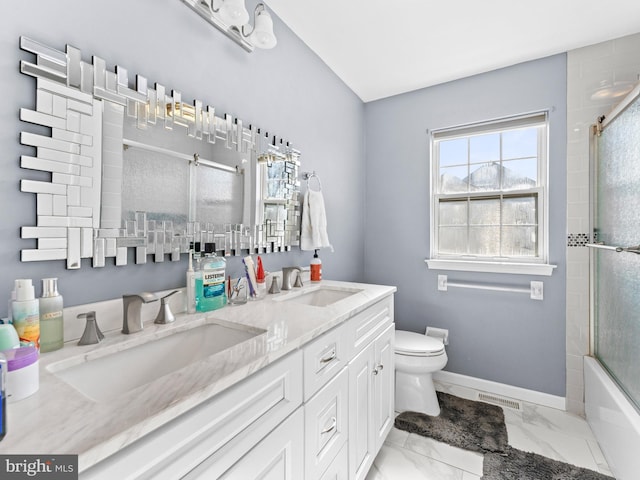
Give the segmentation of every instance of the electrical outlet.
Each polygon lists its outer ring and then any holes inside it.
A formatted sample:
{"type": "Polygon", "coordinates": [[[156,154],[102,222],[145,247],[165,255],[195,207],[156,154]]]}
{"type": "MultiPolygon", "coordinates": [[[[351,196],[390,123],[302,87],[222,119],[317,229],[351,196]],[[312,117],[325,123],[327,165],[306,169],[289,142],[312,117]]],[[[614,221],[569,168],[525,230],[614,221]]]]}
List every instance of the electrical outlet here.
{"type": "Polygon", "coordinates": [[[530,286],[531,284],[531,294],[530,298],[536,300],[543,300],[543,282],[539,281],[531,281],[530,286]]]}
{"type": "Polygon", "coordinates": [[[438,290],[441,291],[447,291],[447,275],[438,275],[438,290]]]}

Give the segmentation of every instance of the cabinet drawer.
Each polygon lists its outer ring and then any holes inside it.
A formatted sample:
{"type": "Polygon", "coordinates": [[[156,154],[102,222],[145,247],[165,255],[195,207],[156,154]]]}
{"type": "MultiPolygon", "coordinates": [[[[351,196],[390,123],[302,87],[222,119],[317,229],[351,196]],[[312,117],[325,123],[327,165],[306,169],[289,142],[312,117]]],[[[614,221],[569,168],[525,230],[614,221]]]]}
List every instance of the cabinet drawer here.
{"type": "Polygon", "coordinates": [[[305,480],[311,480],[319,479],[345,444],[348,436],[348,369],[344,368],[341,372],[316,394],[305,406],[305,480]]]}
{"type": "Polygon", "coordinates": [[[348,480],[349,477],[348,472],[348,441],[342,448],[320,479],[321,480],[348,480]]]}
{"type": "Polygon", "coordinates": [[[393,323],[394,315],[394,311],[393,296],[391,295],[361,312],[354,317],[348,322],[349,348],[351,349],[350,358],[354,357],[375,339],[389,324],[393,323]]]}
{"type": "Polygon", "coordinates": [[[218,479],[222,480],[255,479],[300,480],[304,476],[303,455],[304,450],[303,441],[303,412],[301,407],[231,467],[221,475],[217,467],[218,462],[212,461],[205,461],[187,476],[183,480],[205,480],[218,479]]]}
{"type": "Polygon", "coordinates": [[[345,337],[347,330],[347,325],[341,325],[324,334],[304,347],[304,397],[305,401],[311,398],[319,389],[333,378],[347,363],[349,359],[349,349],[345,337]]]}
{"type": "Polygon", "coordinates": [[[81,475],[82,480],[140,479],[173,480],[181,477],[209,457],[217,462],[217,468],[223,472],[302,404],[302,353],[296,352],[261,370],[237,385],[213,397],[203,404],[189,411],[88,470],[81,475]]]}

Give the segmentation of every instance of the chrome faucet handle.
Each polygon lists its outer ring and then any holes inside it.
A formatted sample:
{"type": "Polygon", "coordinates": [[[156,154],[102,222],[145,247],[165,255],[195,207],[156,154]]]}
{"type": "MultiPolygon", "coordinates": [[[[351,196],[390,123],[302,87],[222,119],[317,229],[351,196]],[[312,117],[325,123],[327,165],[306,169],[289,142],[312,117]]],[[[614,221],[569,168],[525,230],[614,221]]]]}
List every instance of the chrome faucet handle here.
{"type": "Polygon", "coordinates": [[[293,267],[286,267],[282,269],[282,290],[289,290],[292,288],[291,275],[296,270],[300,276],[301,268],[296,266],[293,267]]]}
{"type": "Polygon", "coordinates": [[[181,291],[175,290],[161,298],[161,306],[159,310],[158,314],[154,322],[156,324],[167,324],[172,322],[176,319],[170,308],[169,301],[169,297],[181,291]]]}
{"type": "Polygon", "coordinates": [[[274,276],[271,277],[272,279],[271,283],[268,294],[275,294],[280,293],[280,288],[278,282],[278,277],[274,275],[274,276]]]}
{"type": "Polygon", "coordinates": [[[91,311],[77,315],[77,318],[86,318],[86,322],[85,327],[83,334],[78,343],[78,345],[87,345],[96,344],[100,342],[104,337],[104,335],[99,328],[97,324],[96,318],[95,311],[91,311]]]}
{"type": "Polygon", "coordinates": [[[127,334],[135,333],[143,330],[143,325],[141,317],[141,308],[143,303],[149,303],[158,300],[157,296],[155,294],[146,292],[135,294],[127,294],[123,295],[123,326],[122,333],[127,334]]]}

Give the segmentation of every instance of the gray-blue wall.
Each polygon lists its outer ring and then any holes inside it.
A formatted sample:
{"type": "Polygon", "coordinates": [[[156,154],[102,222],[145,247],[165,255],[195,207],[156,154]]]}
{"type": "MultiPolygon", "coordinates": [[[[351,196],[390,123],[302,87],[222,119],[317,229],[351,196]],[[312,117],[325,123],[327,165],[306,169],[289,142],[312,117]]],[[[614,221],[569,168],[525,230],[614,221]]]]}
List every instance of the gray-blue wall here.
{"type": "Polygon", "coordinates": [[[427,325],[450,329],[450,337],[448,371],[562,396],[565,391],[565,263],[566,217],[566,56],[559,55],[365,104],[365,119],[367,170],[365,241],[365,281],[398,285],[395,307],[397,327],[423,333],[427,325]],[[430,182],[429,139],[425,131],[546,109],[550,109],[549,156],[549,213],[550,263],[558,265],[551,277],[476,273],[429,270],[423,260],[429,256],[430,240],[429,186],[430,182]],[[451,288],[447,293],[437,291],[437,274],[448,274],[450,280],[525,285],[531,280],[544,280],[544,301],[532,301],[526,295],[451,288]]]}
{"type": "MultiPolygon", "coordinates": [[[[19,73],[19,60],[33,61],[32,55],[19,49],[19,36],[24,35],[63,51],[66,43],[79,48],[87,62],[93,54],[105,59],[110,71],[118,63],[132,74],[139,74],[170,89],[180,90],[186,102],[196,98],[216,107],[216,113],[228,113],[292,141],[302,152],[302,171],[315,170],[321,178],[325,195],[330,237],[336,253],[322,253],[325,276],[336,279],[363,280],[364,154],[363,103],[274,15],[278,45],[276,49],[249,54],[208,24],[179,0],[56,0],[4,1],[0,18],[0,83],[5,101],[0,112],[1,177],[0,183],[0,298],[7,299],[15,278],[32,278],[40,293],[40,278],[57,275],[66,306],[119,297],[129,291],[157,290],[183,286],[186,261],[119,267],[109,264],[104,268],[92,269],[88,260],[79,271],[67,271],[62,261],[23,263],[19,261],[19,249],[33,247],[31,243],[19,239],[19,226],[35,224],[35,195],[19,192],[19,178],[36,178],[39,173],[19,168],[20,154],[33,155],[32,148],[19,145],[19,131],[33,131],[34,126],[20,122],[18,116],[20,107],[35,108],[35,79],[19,73]]],[[[287,265],[308,265],[312,252],[294,251],[263,256],[265,268],[275,270],[287,265]]],[[[241,264],[233,257],[228,264],[230,273],[240,273],[241,264]]],[[[7,302],[0,301],[0,317],[5,315],[7,302]]]]}
{"type": "MultiPolygon", "coordinates": [[[[0,295],[7,296],[16,278],[58,277],[67,306],[119,297],[124,292],[182,287],[187,262],[90,268],[87,260],[80,271],[66,271],[63,262],[20,263],[19,250],[30,246],[19,238],[19,226],[35,224],[35,196],[19,192],[19,178],[31,178],[36,173],[19,169],[19,156],[33,151],[19,144],[19,131],[33,128],[18,121],[19,107],[34,108],[35,80],[19,73],[19,60],[32,57],[18,48],[19,35],[25,35],[61,50],[68,43],[82,50],[85,61],[93,54],[105,59],[110,70],[117,64],[170,88],[181,90],[185,99],[196,98],[290,140],[303,152],[302,171],[314,170],[321,176],[329,223],[329,234],[336,252],[322,251],[323,273],[328,278],[398,285],[396,312],[399,327],[422,332],[427,325],[449,328],[451,335],[447,370],[559,395],[564,395],[565,306],[565,89],[565,57],[561,55],[382,100],[365,105],[274,15],[279,44],[274,50],[248,54],[212,28],[178,0],[114,0],[107,2],[72,0],[34,0],[4,5],[0,21],[0,84],[4,89],[5,105],[0,111],[1,174],[0,179],[0,295]],[[550,260],[558,266],[552,277],[534,278],[545,282],[545,301],[535,302],[517,295],[464,290],[436,291],[437,273],[449,273],[452,279],[502,283],[530,281],[530,277],[429,271],[424,263],[429,251],[429,168],[427,130],[551,107],[550,158],[550,260]]],[[[264,256],[267,270],[291,264],[307,265],[310,253],[297,251],[264,256]]],[[[231,274],[241,270],[237,259],[228,260],[231,274]]],[[[0,301],[0,316],[6,313],[6,303],[0,301]]]]}

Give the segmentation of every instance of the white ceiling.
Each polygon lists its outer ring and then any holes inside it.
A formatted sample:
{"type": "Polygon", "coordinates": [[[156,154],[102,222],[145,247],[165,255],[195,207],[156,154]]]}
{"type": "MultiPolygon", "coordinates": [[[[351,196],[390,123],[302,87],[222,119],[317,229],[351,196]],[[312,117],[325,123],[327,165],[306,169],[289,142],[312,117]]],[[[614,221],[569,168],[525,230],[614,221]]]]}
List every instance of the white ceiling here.
{"type": "Polygon", "coordinates": [[[366,102],[582,47],[634,33],[640,32],[640,0],[442,0],[435,2],[423,0],[267,0],[268,5],[362,100],[366,102]]]}

